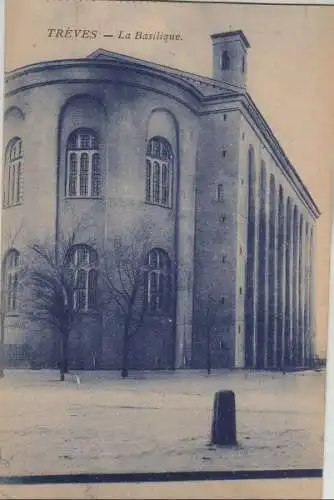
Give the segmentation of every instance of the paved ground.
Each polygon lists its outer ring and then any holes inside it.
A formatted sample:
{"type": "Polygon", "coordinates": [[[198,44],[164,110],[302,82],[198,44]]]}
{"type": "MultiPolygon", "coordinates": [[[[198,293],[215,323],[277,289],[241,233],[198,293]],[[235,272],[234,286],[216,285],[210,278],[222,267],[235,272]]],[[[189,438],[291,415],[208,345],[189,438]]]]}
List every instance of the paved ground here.
{"type": "Polygon", "coordinates": [[[312,372],[291,373],[287,375],[238,371],[218,371],[209,377],[200,372],[152,373],[130,374],[129,380],[121,380],[118,373],[106,372],[80,372],[80,385],[72,374],[64,383],[58,382],[58,373],[54,371],[7,371],[4,379],[0,381],[0,475],[121,472],[136,472],[280,468],[322,468],[323,439],[324,373],[312,372]],[[211,447],[209,441],[212,406],[215,390],[230,389],[236,392],[238,447],[227,449],[211,447]]]}

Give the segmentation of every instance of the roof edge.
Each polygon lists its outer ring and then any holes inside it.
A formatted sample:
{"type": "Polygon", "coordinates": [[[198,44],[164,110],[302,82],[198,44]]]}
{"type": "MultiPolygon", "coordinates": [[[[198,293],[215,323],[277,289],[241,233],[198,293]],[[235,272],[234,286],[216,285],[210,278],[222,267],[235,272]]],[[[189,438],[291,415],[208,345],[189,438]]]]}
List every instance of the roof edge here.
{"type": "MultiPolygon", "coordinates": [[[[86,62],[89,64],[101,64],[115,62],[125,64],[139,65],[144,69],[164,73],[168,72],[170,77],[178,78],[184,82],[191,80],[210,85],[213,87],[219,88],[227,92],[239,94],[241,87],[231,84],[227,82],[214,79],[212,77],[200,75],[165,65],[158,64],[154,62],[137,58],[120,53],[109,51],[103,48],[99,48],[86,56],[81,58],[67,59],[52,59],[33,63],[19,67],[4,73],[6,83],[23,73],[33,72],[51,67],[55,65],[64,66],[71,64],[83,64],[86,62]]],[[[199,92],[197,88],[195,92],[199,92]]]]}
{"type": "Polygon", "coordinates": [[[242,88],[241,86],[224,81],[215,79],[210,76],[205,76],[184,70],[170,66],[159,64],[152,61],[137,58],[129,55],[111,51],[101,48],[99,48],[86,56],[86,59],[104,59],[106,60],[114,58],[122,59],[127,62],[136,64],[140,64],[144,66],[149,66],[153,69],[156,69],[162,71],[173,71],[174,74],[195,79],[200,80],[204,83],[207,83],[230,91],[239,92],[242,88]]]}
{"type": "Polygon", "coordinates": [[[319,219],[321,212],[314,199],[295,168],[290,161],[279,141],[276,137],[272,129],[249,94],[245,94],[246,100],[246,108],[267,139],[271,147],[281,160],[282,165],[285,171],[305,201],[315,219],[319,219]]]}

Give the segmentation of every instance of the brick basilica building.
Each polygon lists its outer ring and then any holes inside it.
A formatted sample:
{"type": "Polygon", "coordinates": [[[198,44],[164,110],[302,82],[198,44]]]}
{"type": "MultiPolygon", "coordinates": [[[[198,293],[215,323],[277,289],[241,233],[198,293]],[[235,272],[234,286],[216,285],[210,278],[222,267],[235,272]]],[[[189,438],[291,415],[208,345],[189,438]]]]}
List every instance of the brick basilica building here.
{"type": "MultiPolygon", "coordinates": [[[[206,363],[207,336],[203,316],[210,296],[218,303],[211,341],[212,367],[241,367],[273,369],[283,366],[306,366],[314,355],[314,277],[313,273],[315,226],[320,211],[246,89],[248,40],[241,30],[212,35],[213,72],[212,79],[100,49],[85,58],[42,62],[19,68],[5,75],[3,200],[2,224],[3,240],[3,282],[5,302],[4,340],[7,365],[16,366],[28,362],[26,348],[30,332],[20,313],[17,294],[19,270],[28,242],[36,236],[56,244],[84,217],[85,223],[79,226],[73,259],[82,270],[75,301],[82,320],[70,338],[70,365],[74,367],[112,369],[119,368],[121,333],[110,314],[94,311],[93,299],[99,278],[99,259],[112,238],[149,227],[152,246],[148,256],[152,269],[147,278],[145,319],[131,349],[130,367],[136,369],[202,368],[206,363]],[[177,275],[169,276],[175,266],[177,275]]],[[[44,359],[52,360],[52,344],[44,359]]]]}

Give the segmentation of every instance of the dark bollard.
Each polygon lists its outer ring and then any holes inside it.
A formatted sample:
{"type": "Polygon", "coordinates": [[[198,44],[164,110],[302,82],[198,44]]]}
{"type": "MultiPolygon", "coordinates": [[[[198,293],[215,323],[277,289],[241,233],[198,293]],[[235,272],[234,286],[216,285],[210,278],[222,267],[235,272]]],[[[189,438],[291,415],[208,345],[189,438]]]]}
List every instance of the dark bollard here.
{"type": "Polygon", "coordinates": [[[220,391],[215,394],[211,435],[211,443],[219,445],[231,446],[237,444],[236,435],[236,423],[235,400],[235,396],[233,391],[226,390],[224,391],[220,391]]]}

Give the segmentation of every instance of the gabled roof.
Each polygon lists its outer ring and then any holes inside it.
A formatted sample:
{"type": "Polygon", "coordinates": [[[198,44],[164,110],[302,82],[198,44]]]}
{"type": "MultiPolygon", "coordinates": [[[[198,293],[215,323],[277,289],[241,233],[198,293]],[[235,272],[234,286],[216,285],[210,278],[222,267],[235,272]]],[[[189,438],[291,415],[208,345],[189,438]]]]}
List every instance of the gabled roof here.
{"type": "Polygon", "coordinates": [[[125,64],[137,65],[143,68],[154,70],[160,73],[167,73],[176,77],[194,86],[203,96],[207,97],[216,95],[235,96],[245,93],[245,89],[235,85],[222,81],[216,80],[167,66],[125,55],[99,48],[87,56],[87,59],[106,60],[112,61],[116,63],[125,64]]]}

